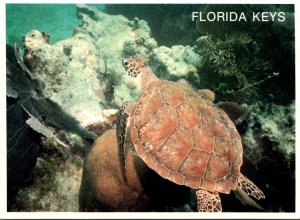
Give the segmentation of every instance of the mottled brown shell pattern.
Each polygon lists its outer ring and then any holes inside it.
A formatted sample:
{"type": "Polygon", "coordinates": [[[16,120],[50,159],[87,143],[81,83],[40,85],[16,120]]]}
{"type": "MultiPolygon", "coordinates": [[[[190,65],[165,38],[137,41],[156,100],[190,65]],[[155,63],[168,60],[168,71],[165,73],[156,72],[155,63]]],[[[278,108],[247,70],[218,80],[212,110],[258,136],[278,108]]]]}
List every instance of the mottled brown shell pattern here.
{"type": "Polygon", "coordinates": [[[181,185],[185,185],[192,188],[197,189],[201,188],[209,191],[227,193],[236,188],[242,162],[242,156],[243,150],[240,137],[233,123],[224,111],[220,109],[211,101],[207,97],[196,92],[186,85],[168,81],[158,80],[153,82],[142,91],[130,114],[130,122],[131,136],[137,152],[147,165],[163,177],[181,185]]]}

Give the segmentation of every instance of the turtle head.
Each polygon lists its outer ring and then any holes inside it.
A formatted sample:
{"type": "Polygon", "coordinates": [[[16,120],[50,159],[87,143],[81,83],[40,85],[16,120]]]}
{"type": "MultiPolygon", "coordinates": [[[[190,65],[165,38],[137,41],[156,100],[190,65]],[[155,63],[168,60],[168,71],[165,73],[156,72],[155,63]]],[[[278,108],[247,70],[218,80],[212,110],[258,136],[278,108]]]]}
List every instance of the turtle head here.
{"type": "Polygon", "coordinates": [[[146,86],[151,82],[157,78],[150,68],[146,65],[144,60],[140,58],[132,57],[125,57],[122,63],[128,75],[129,76],[133,79],[139,88],[142,88],[146,86]]]}
{"type": "Polygon", "coordinates": [[[130,77],[135,78],[139,76],[142,71],[146,66],[143,60],[139,58],[129,57],[125,57],[127,58],[124,58],[122,63],[127,73],[130,77]]]}

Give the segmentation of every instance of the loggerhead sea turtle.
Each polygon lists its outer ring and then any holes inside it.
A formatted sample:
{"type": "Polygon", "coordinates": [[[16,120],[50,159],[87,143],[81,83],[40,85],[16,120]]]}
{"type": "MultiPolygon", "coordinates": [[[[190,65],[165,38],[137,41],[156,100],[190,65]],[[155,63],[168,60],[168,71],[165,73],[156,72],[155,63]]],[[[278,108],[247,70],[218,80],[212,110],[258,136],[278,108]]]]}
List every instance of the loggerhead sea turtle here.
{"type": "Polygon", "coordinates": [[[219,193],[229,194],[232,189],[242,202],[262,209],[249,195],[257,199],[265,198],[264,194],[255,184],[239,172],[243,161],[243,148],[240,136],[234,124],[225,112],[213,103],[213,93],[208,90],[202,90],[194,91],[186,81],[175,82],[158,79],[141,58],[127,57],[122,61],[128,75],[133,78],[140,90],[140,94],[135,103],[124,103],[118,113],[117,126],[117,137],[122,159],[123,166],[125,167],[125,152],[124,141],[127,127],[130,132],[132,141],[138,155],[145,163],[162,177],[181,185],[196,189],[198,211],[209,212],[222,211],[219,193]]]}

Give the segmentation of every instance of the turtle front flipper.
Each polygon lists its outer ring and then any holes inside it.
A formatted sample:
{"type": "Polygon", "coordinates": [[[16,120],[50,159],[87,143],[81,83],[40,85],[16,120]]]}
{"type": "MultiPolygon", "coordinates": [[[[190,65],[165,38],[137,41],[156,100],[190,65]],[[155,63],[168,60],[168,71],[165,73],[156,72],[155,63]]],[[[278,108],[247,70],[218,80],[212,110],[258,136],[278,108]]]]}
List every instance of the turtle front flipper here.
{"type": "MultiPolygon", "coordinates": [[[[212,90],[206,89],[198,89],[197,92],[202,95],[203,95],[209,99],[210,101],[214,101],[215,100],[215,96],[214,92],[210,91],[212,90]]],[[[194,90],[196,89],[186,80],[184,79],[180,79],[176,82],[179,83],[188,87],[194,90]]]]}
{"type": "Polygon", "coordinates": [[[126,155],[126,150],[125,145],[126,133],[127,123],[129,115],[129,109],[131,105],[127,102],[125,102],[121,107],[118,112],[117,117],[117,122],[116,131],[118,144],[119,150],[119,154],[121,169],[121,171],[125,181],[127,180],[126,177],[126,159],[125,161],[126,155]]]}
{"type": "Polygon", "coordinates": [[[179,83],[183,85],[187,86],[193,89],[195,89],[193,87],[187,80],[183,79],[179,79],[178,81],[177,79],[177,83],[179,83]]]}
{"type": "Polygon", "coordinates": [[[213,102],[215,100],[215,96],[214,92],[210,91],[212,90],[206,89],[200,89],[196,91],[198,92],[198,93],[203,95],[207,97],[209,100],[213,102]]]}
{"type": "Polygon", "coordinates": [[[197,201],[198,212],[222,212],[222,209],[221,200],[218,192],[210,192],[205,190],[201,190],[201,189],[196,191],[197,201]]]}

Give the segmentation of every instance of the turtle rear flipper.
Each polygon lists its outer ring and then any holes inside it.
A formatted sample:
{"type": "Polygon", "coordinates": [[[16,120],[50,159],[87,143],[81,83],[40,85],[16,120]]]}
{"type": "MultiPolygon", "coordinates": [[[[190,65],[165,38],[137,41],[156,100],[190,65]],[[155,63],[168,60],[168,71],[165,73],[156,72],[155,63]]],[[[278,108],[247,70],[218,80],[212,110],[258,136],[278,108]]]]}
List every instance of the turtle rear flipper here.
{"type": "Polygon", "coordinates": [[[221,200],[218,192],[211,192],[204,190],[198,190],[196,191],[197,201],[198,211],[201,212],[222,212],[222,209],[221,200]]]}
{"type": "Polygon", "coordinates": [[[250,196],[255,198],[259,200],[260,199],[265,197],[264,193],[251,181],[240,173],[240,175],[238,179],[238,185],[235,191],[234,192],[236,197],[244,204],[246,204],[254,207],[260,210],[263,210],[263,208],[253,200],[250,196]]]}
{"type": "Polygon", "coordinates": [[[128,119],[131,106],[132,105],[127,102],[125,102],[121,107],[118,112],[117,117],[117,122],[116,131],[118,144],[119,150],[120,166],[121,164],[121,171],[125,181],[127,180],[126,177],[126,159],[125,161],[126,155],[125,141],[126,137],[126,131],[128,119]]]}
{"type": "Polygon", "coordinates": [[[250,180],[246,177],[243,175],[241,173],[238,179],[238,185],[246,194],[255,198],[258,200],[262,198],[265,198],[265,196],[263,192],[250,180]]]}
{"type": "Polygon", "coordinates": [[[257,203],[244,191],[238,186],[234,192],[237,199],[241,201],[244,205],[249,205],[256,208],[260,210],[263,210],[263,207],[262,207],[257,203]]]}

